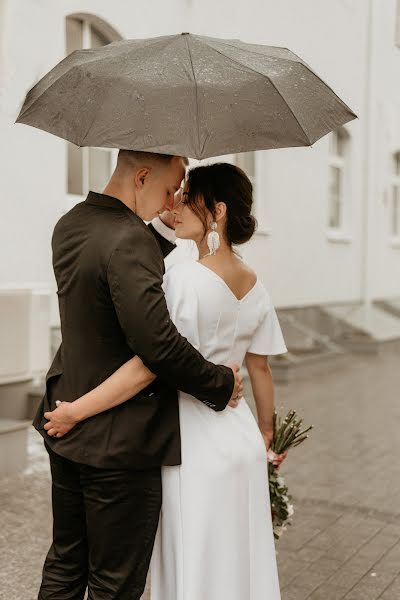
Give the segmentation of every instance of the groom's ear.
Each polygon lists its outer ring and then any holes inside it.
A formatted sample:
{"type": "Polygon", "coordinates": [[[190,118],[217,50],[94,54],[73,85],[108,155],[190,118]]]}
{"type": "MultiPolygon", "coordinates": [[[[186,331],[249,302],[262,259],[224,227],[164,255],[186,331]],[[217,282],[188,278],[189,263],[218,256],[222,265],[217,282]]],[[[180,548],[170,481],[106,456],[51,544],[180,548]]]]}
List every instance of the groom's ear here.
{"type": "Polygon", "coordinates": [[[134,178],[134,182],[136,187],[139,188],[143,187],[150,173],[150,169],[147,167],[142,167],[136,171],[134,178]]]}

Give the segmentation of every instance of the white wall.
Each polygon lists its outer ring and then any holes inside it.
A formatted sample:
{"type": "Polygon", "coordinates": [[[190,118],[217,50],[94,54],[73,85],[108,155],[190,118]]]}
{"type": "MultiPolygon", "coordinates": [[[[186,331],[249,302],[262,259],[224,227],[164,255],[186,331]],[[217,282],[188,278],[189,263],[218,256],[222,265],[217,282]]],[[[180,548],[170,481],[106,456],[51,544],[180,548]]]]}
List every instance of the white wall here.
{"type": "MultiPolygon", "coordinates": [[[[0,197],[1,208],[0,229],[0,285],[42,286],[53,285],[50,251],[51,232],[66,203],[66,146],[63,141],[28,127],[13,124],[28,89],[63,56],[65,51],[64,18],[72,13],[95,13],[124,37],[143,37],[176,33],[184,31],[223,37],[239,37],[245,41],[287,46],[308,62],[335,90],[361,118],[348,126],[352,142],[349,218],[347,227],[350,240],[345,243],[332,242],[327,237],[327,138],[317,142],[314,147],[263,152],[260,158],[260,193],[265,201],[265,213],[271,235],[257,235],[243,252],[272,292],[276,304],[282,306],[324,303],[359,299],[362,291],[362,255],[364,197],[365,115],[367,0],[310,0],[277,2],[273,0],[252,0],[244,4],[221,0],[217,3],[206,0],[170,0],[166,3],[149,0],[141,4],[122,0],[79,0],[3,0],[0,16],[2,78],[0,88],[0,154],[1,158],[0,197]]],[[[376,41],[372,105],[376,162],[370,182],[376,199],[372,254],[373,261],[371,289],[375,297],[400,295],[400,250],[388,245],[384,232],[387,225],[387,208],[384,204],[382,191],[386,184],[383,155],[392,147],[400,147],[399,101],[400,97],[400,51],[394,44],[394,0],[373,1],[376,7],[374,26],[376,41]]]]}

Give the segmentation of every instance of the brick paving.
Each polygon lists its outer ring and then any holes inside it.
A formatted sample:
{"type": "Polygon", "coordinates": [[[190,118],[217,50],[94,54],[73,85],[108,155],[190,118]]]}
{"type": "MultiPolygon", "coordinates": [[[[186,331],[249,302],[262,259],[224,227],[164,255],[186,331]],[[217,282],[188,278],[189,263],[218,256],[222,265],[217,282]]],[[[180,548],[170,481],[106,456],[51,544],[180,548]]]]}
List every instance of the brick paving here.
{"type": "MultiPolygon", "coordinates": [[[[295,382],[277,389],[277,406],[284,405],[285,409],[296,408],[315,428],[309,441],[294,451],[282,470],[294,496],[295,510],[294,524],[277,544],[279,569],[283,600],[400,600],[400,427],[400,351],[387,347],[377,356],[352,357],[345,369],[295,382]]],[[[26,473],[0,480],[0,600],[36,600],[42,562],[50,541],[51,525],[49,476],[46,456],[43,452],[40,438],[32,430],[30,447],[31,459],[26,473]]],[[[147,591],[143,600],[149,598],[147,591]]]]}

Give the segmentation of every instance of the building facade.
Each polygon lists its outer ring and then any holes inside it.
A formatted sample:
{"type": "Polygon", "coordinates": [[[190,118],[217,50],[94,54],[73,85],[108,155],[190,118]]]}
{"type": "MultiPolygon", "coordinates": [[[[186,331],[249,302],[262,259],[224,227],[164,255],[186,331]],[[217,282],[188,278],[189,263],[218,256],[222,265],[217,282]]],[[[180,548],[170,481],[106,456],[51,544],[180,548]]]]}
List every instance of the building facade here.
{"type": "Polygon", "coordinates": [[[0,373],[4,384],[18,377],[19,368],[10,369],[11,362],[22,361],[22,353],[9,354],[20,317],[11,293],[25,293],[26,328],[21,328],[19,341],[27,334],[34,337],[24,355],[24,377],[43,370],[49,357],[35,342],[47,330],[49,305],[51,326],[58,322],[55,286],[51,266],[50,243],[53,226],[65,211],[84,198],[89,188],[100,192],[115,163],[115,152],[101,149],[79,149],[49,134],[14,123],[27,91],[53,66],[73,49],[95,47],[118,39],[148,37],[188,31],[211,36],[238,38],[250,42],[289,47],[306,61],[360,117],[311,147],[268,151],[225,157],[243,166],[255,182],[255,210],[260,230],[242,252],[271,292],[276,305],[283,308],[356,302],[367,307],[375,300],[400,298],[400,3],[396,0],[321,0],[290,0],[278,3],[271,0],[252,0],[245,5],[228,1],[180,0],[136,2],[96,0],[0,0],[0,150],[1,160],[0,195],[0,291],[3,315],[0,321],[4,333],[0,353],[8,356],[7,366],[0,373]]]}

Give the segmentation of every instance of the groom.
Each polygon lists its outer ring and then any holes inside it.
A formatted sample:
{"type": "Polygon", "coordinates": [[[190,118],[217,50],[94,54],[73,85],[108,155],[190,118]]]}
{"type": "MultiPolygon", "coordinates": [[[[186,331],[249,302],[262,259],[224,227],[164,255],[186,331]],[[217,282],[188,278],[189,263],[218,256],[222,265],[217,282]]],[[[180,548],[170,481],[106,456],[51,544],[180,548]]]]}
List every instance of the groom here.
{"type": "Polygon", "coordinates": [[[57,282],[62,335],[62,342],[46,378],[46,392],[33,424],[45,439],[52,472],[53,542],[45,561],[39,600],[82,600],[88,586],[88,600],[139,600],[144,588],[161,506],[161,465],[176,465],[181,463],[177,389],[187,392],[217,411],[222,410],[241,393],[242,381],[236,369],[214,365],[207,361],[178,333],[169,316],[162,288],[164,258],[174,247],[174,232],[155,216],[166,207],[171,209],[174,195],[184,177],[187,160],[180,157],[128,151],[119,151],[117,167],[103,194],[90,192],[87,198],[60,219],[55,228],[52,241],[54,271],[57,282]],[[44,413],[55,408],[56,399],[72,401],[94,388],[134,355],[138,355],[149,369],[158,376],[154,383],[128,402],[82,422],[63,438],[50,437],[46,434],[44,413]],[[147,228],[143,220],[153,222],[147,228]]]}

